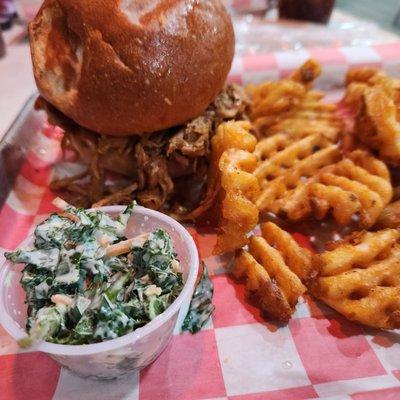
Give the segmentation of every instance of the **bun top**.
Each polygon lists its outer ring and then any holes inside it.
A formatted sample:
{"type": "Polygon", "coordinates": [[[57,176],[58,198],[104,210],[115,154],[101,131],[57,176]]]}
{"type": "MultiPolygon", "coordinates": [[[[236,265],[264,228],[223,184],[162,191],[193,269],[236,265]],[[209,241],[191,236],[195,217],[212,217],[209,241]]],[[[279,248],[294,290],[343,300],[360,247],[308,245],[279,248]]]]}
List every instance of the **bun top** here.
{"type": "Polygon", "coordinates": [[[40,93],[47,101],[81,126],[102,134],[121,136],[151,132],[181,124],[199,115],[212,101],[223,86],[231,65],[234,51],[234,34],[230,18],[219,0],[45,0],[38,14],[29,27],[29,34],[34,74],[40,93]]]}

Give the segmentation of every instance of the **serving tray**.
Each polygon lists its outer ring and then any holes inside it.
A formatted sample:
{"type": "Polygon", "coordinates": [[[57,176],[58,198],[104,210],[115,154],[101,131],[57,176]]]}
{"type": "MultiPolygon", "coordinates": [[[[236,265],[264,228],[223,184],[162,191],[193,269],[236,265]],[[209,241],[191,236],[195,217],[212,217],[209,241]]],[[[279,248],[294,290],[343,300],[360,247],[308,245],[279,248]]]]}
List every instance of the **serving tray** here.
{"type": "MultiPolygon", "coordinates": [[[[82,379],[61,368],[45,355],[34,351],[21,351],[0,326],[0,399],[84,399],[188,399],[192,400],[201,399],[303,399],[307,398],[346,399],[400,399],[400,337],[398,332],[385,332],[366,328],[346,320],[330,309],[306,296],[301,299],[294,316],[287,326],[278,326],[264,319],[258,310],[247,302],[244,293],[244,285],[236,283],[225,270],[232,256],[214,257],[211,253],[216,237],[214,229],[187,227],[195,240],[202,258],[209,268],[215,288],[214,301],[216,309],[211,321],[196,335],[177,333],[164,353],[150,366],[136,375],[113,382],[97,382],[82,379]]],[[[0,252],[13,249],[24,239],[34,226],[54,210],[51,201],[54,195],[49,188],[54,166],[60,159],[61,131],[47,124],[44,114],[33,109],[34,94],[0,143],[0,252]]],[[[242,57],[235,60],[231,79],[241,83],[284,76],[311,55],[319,59],[323,65],[323,82],[333,82],[331,89],[337,88],[339,82],[349,65],[388,65],[399,74],[399,60],[391,52],[400,49],[399,43],[390,50],[357,49],[358,59],[352,54],[349,62],[342,62],[346,51],[335,49],[314,50],[298,53],[284,53],[242,57]]],[[[308,245],[308,239],[295,232],[295,236],[302,245],[308,245]]]]}

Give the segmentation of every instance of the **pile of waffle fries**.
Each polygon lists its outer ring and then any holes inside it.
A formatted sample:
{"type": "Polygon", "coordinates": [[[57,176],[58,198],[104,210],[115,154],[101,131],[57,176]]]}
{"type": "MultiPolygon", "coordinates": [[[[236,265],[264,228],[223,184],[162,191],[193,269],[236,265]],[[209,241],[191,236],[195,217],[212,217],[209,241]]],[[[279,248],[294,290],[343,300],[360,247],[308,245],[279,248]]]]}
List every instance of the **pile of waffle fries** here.
{"type": "Polygon", "coordinates": [[[313,90],[314,82],[321,72],[320,66],[314,60],[309,60],[289,77],[278,81],[249,86],[247,90],[251,100],[250,121],[227,122],[221,125],[212,141],[213,162],[210,166],[207,197],[191,218],[213,220],[220,229],[214,253],[219,254],[235,251],[235,261],[232,272],[237,279],[245,281],[248,295],[266,315],[282,323],[287,322],[295,310],[298,299],[307,291],[349,319],[377,328],[392,329],[400,327],[400,211],[400,201],[394,201],[398,195],[393,172],[400,161],[400,82],[377,69],[365,68],[349,71],[346,80],[346,92],[340,105],[323,102],[324,94],[313,90]],[[287,223],[333,219],[339,227],[353,226],[353,232],[340,240],[326,244],[324,252],[315,254],[297,244],[290,234],[272,222],[261,224],[261,236],[250,235],[252,231],[265,215],[274,215],[287,223]],[[339,106],[346,112],[338,113],[339,106]]]}

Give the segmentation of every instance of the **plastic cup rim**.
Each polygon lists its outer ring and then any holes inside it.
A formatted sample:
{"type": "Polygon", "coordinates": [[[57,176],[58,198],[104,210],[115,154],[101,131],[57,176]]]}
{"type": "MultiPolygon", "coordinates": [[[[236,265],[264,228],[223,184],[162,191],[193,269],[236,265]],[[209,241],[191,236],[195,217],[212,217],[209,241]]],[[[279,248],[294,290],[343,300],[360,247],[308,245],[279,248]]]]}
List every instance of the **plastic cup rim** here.
{"type": "MultiPolygon", "coordinates": [[[[173,227],[181,236],[188,247],[189,259],[189,270],[187,279],[183,287],[181,292],[172,304],[161,314],[144,326],[132,332],[117,338],[93,344],[79,345],[70,345],[56,344],[43,341],[33,346],[29,350],[40,351],[53,355],[80,356],[94,354],[116,350],[125,346],[134,344],[137,341],[155,331],[175,314],[179,312],[181,306],[185,299],[190,296],[195,284],[199,267],[199,260],[197,248],[192,237],[186,229],[178,222],[172,218],[160,212],[139,206],[135,206],[134,213],[140,213],[149,217],[163,220],[173,227]]],[[[9,271],[8,266],[12,264],[7,260],[1,265],[0,276],[0,323],[3,327],[16,341],[26,336],[26,333],[9,315],[6,311],[3,301],[4,297],[4,285],[5,279],[9,271]]],[[[121,212],[127,206],[116,205],[89,209],[89,211],[99,210],[104,212],[113,214],[121,212]]],[[[20,247],[31,241],[33,234],[31,234],[21,243],[20,247]]]]}

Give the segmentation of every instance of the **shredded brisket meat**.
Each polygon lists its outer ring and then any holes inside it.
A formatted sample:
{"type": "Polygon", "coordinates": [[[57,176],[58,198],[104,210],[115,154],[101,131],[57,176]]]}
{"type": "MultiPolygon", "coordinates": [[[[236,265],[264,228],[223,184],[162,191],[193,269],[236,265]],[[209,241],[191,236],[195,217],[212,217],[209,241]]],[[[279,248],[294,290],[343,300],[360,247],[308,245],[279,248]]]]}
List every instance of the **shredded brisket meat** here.
{"type": "Polygon", "coordinates": [[[204,189],[210,152],[210,140],[219,124],[225,120],[246,118],[247,98],[242,88],[236,85],[228,85],[202,115],[182,126],[159,132],[122,138],[98,135],[79,126],[63,115],[42,99],[38,103],[38,107],[46,109],[50,123],[60,126],[65,131],[62,143],[64,158],[70,157],[71,153],[75,155],[75,159],[87,166],[86,171],[71,177],[65,177],[54,180],[51,185],[52,189],[59,192],[72,204],[84,207],[114,204],[125,204],[135,199],[143,206],[167,212],[172,210],[175,212],[192,210],[200,201],[204,189]],[[117,173],[119,178],[110,179],[110,173],[117,173]]]}

